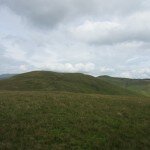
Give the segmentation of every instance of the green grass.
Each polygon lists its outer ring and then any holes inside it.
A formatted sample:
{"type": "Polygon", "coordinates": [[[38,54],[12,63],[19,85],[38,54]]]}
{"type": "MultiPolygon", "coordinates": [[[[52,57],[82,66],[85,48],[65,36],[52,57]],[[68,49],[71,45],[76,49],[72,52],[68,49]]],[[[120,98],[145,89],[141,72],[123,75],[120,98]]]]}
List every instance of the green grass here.
{"type": "Polygon", "coordinates": [[[150,103],[149,98],[126,96],[111,96],[95,94],[66,93],[64,92],[36,92],[28,91],[30,92],[21,91],[23,92],[11,91],[0,91],[0,149],[3,150],[50,150],[48,149],[57,150],[78,150],[82,149],[89,150],[150,150],[150,127],[149,129],[150,121],[150,103]]]}

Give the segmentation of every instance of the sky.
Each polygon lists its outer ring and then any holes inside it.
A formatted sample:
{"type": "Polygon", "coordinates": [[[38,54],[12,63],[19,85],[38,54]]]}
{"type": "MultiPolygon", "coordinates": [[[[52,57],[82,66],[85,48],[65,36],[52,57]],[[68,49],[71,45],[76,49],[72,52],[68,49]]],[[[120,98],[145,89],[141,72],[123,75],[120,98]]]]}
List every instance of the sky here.
{"type": "Polygon", "coordinates": [[[150,78],[150,0],[31,0],[0,0],[0,74],[13,73],[21,73],[36,70],[46,70],[60,72],[80,72],[96,76],[101,75],[107,75],[119,77],[136,78],[150,78]]]}

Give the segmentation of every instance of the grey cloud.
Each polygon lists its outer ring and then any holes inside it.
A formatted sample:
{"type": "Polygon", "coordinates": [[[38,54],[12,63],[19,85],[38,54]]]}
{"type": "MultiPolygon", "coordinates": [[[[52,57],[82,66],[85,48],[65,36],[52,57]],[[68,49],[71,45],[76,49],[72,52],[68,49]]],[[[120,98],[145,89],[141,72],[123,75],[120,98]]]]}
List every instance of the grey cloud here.
{"type": "Polygon", "coordinates": [[[56,25],[63,22],[63,23],[68,22],[73,22],[71,21],[84,17],[82,18],[88,17],[86,18],[92,17],[97,18],[104,19],[104,16],[108,17],[109,20],[113,15],[121,16],[119,15],[126,15],[134,12],[140,9],[141,10],[144,8],[146,8],[144,3],[140,0],[134,0],[130,1],[120,0],[109,0],[79,0],[36,0],[29,1],[25,0],[1,0],[1,4],[5,5],[11,9],[16,13],[34,24],[34,25],[42,27],[46,27],[48,28],[56,25]]]}

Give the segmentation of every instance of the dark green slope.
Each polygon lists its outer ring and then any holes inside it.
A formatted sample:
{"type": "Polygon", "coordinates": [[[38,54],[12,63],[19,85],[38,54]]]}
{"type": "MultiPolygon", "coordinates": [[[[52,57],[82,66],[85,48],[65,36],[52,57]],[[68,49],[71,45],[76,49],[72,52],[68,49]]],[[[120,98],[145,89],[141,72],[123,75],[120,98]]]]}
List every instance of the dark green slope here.
{"type": "Polygon", "coordinates": [[[43,91],[61,91],[72,92],[91,93],[109,94],[112,95],[136,95],[135,93],[121,87],[112,84],[97,78],[91,76],[78,73],[58,73],[46,71],[36,71],[32,72],[21,74],[5,80],[1,80],[0,83],[0,90],[7,90],[26,91],[38,91],[36,90],[43,91]]]}
{"type": "Polygon", "coordinates": [[[99,76],[98,78],[102,80],[118,86],[125,88],[132,91],[135,91],[142,94],[146,96],[150,96],[150,79],[134,79],[122,78],[118,78],[107,76],[99,76]]]}

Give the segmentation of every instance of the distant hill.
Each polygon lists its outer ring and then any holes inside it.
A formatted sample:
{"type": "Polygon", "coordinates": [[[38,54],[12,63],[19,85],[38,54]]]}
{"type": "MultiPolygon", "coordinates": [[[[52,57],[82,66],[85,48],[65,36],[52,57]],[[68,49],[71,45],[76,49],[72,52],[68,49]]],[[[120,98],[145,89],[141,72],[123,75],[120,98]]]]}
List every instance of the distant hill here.
{"type": "Polygon", "coordinates": [[[7,90],[26,91],[63,91],[70,92],[89,93],[95,93],[113,95],[136,95],[136,93],[122,87],[115,85],[104,80],[99,78],[94,77],[89,75],[85,75],[80,73],[59,73],[47,71],[33,71],[35,72],[31,72],[17,75],[12,77],[8,79],[2,80],[0,82],[0,90],[7,90]]]}
{"type": "Polygon", "coordinates": [[[150,79],[133,79],[125,78],[121,78],[106,76],[99,76],[98,78],[101,80],[105,81],[118,86],[125,88],[132,91],[135,91],[142,94],[146,96],[150,96],[150,79]]]}
{"type": "Polygon", "coordinates": [[[0,80],[5,79],[7,79],[13,76],[15,76],[15,74],[4,74],[0,75],[0,80]]]}

